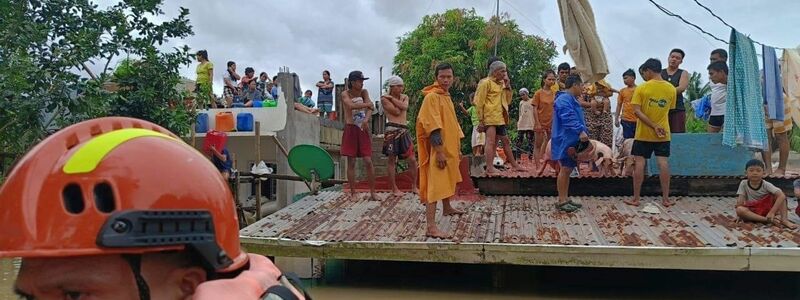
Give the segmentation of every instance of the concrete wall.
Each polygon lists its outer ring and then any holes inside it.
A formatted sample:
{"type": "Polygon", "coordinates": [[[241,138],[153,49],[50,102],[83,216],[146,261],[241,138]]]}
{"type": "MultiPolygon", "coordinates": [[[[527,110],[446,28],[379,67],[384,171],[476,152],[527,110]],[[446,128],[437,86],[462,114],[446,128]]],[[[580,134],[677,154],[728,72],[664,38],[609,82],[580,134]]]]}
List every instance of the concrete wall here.
{"type": "MultiPolygon", "coordinates": [[[[710,176],[721,176],[744,175],[744,164],[754,156],[746,147],[731,147],[722,145],[722,134],[698,133],[685,134],[671,134],[671,151],[669,159],[671,174],[676,175],[697,176],[701,175],[710,176]]],[[[647,162],[648,174],[659,174],[658,166],[654,156],[647,162]]]]}
{"type": "MultiPolygon", "coordinates": [[[[294,146],[302,144],[320,145],[320,134],[319,117],[294,110],[293,105],[294,100],[302,95],[295,94],[295,81],[296,73],[290,73],[282,72],[277,75],[277,80],[286,97],[287,107],[287,120],[285,130],[278,132],[278,138],[286,149],[289,152],[294,146]]],[[[279,207],[285,207],[291,198],[296,194],[309,191],[307,187],[303,182],[283,181],[278,181],[278,193],[279,207]]],[[[278,169],[281,170],[280,174],[294,174],[289,167],[287,159],[283,154],[279,152],[277,162],[278,169]]]]}
{"type": "MultiPolygon", "coordinates": [[[[241,171],[249,171],[251,164],[256,162],[255,137],[251,136],[229,136],[227,144],[228,149],[232,156],[235,168],[241,171]]],[[[279,150],[271,137],[262,136],[260,139],[261,145],[261,159],[269,164],[275,164],[282,155],[278,156],[279,150]]],[[[249,184],[240,184],[239,193],[240,197],[239,201],[244,201],[247,197],[251,195],[251,188],[249,184]]],[[[195,143],[195,148],[202,151],[202,146],[204,142],[204,138],[198,136],[195,143]]],[[[287,170],[279,169],[279,173],[285,173],[287,170]]]]}

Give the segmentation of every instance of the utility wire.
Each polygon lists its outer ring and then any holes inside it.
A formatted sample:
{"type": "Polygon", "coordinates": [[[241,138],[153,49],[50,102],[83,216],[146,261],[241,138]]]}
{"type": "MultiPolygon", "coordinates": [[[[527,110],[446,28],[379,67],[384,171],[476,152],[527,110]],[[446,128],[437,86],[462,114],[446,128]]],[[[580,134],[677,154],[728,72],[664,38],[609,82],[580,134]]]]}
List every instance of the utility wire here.
{"type": "MultiPolygon", "coordinates": [[[[686,24],[715,39],[726,44],[730,44],[728,42],[710,33],[701,27],[695,24],[690,22],[681,16],[670,11],[666,8],[660,5],[653,0],[647,0],[652,4],[660,10],[669,16],[671,16],[679,19],[686,24]]],[[[720,21],[725,25],[731,29],[738,31],[737,29],[728,23],[720,17],[709,8],[701,3],[697,0],[693,0],[696,4],[704,9],[714,17],[720,21]]],[[[768,46],[760,42],[750,39],[754,43],[763,46],[768,46]]],[[[777,47],[769,46],[771,47],[777,49],[786,49],[781,47],[777,47]]]]}
{"type": "Polygon", "coordinates": [[[671,16],[679,19],[688,25],[689,25],[695,28],[705,34],[717,40],[726,44],[730,44],[728,42],[708,32],[699,26],[692,23],[685,19],[681,16],[674,13],[670,11],[664,7],[660,5],[653,0],[647,0],[655,6],[660,10],[669,16],[671,16]]]}
{"type": "MultiPolygon", "coordinates": [[[[696,4],[703,8],[709,13],[728,27],[734,30],[736,30],[733,26],[728,23],[719,16],[716,14],[709,8],[701,3],[697,0],[693,0],[696,4]]],[[[764,44],[757,41],[751,39],[753,42],[762,46],[768,46],[764,44]]],[[[785,49],[783,48],[777,47],[773,47],[773,48],[780,49],[785,49]]]]}

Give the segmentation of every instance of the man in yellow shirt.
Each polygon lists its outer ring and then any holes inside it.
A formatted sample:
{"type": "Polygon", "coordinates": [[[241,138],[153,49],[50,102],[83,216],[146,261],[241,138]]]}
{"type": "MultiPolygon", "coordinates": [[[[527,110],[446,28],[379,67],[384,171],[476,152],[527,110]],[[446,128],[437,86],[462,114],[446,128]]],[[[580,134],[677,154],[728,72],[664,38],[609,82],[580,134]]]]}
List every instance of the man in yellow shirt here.
{"type": "MultiPolygon", "coordinates": [[[[496,151],[496,145],[498,137],[503,144],[503,149],[505,153],[513,153],[511,147],[510,141],[507,135],[507,125],[509,121],[508,109],[512,99],[512,90],[505,63],[499,60],[491,63],[489,69],[489,76],[480,81],[476,92],[475,105],[480,120],[479,129],[486,132],[485,154],[486,170],[486,175],[495,175],[499,173],[492,163],[495,157],[496,151]]],[[[525,171],[525,169],[518,165],[512,156],[508,156],[508,162],[512,167],[518,171],[525,171]]]]}
{"type": "Polygon", "coordinates": [[[419,111],[416,123],[416,135],[418,144],[419,166],[419,194],[421,202],[426,205],[426,235],[435,238],[448,238],[450,234],[440,231],[435,220],[437,202],[441,201],[443,205],[442,216],[457,215],[464,213],[451,206],[450,199],[455,193],[457,184],[462,181],[459,167],[461,154],[460,149],[461,140],[464,136],[457,119],[453,103],[449,93],[449,89],[453,81],[453,71],[450,64],[443,63],[436,66],[436,82],[422,90],[424,98],[419,111]]]}
{"type": "Polygon", "coordinates": [[[677,96],[675,86],[661,78],[661,62],[656,59],[650,58],[638,69],[646,82],[636,88],[631,103],[638,119],[631,153],[634,157],[635,163],[633,188],[634,192],[633,199],[624,203],[635,206],[639,206],[641,187],[644,177],[645,159],[649,159],[655,152],[659,169],[659,175],[662,192],[662,206],[667,207],[673,205],[669,198],[670,172],[668,162],[668,158],[670,154],[670,139],[669,110],[676,107],[677,96]]]}

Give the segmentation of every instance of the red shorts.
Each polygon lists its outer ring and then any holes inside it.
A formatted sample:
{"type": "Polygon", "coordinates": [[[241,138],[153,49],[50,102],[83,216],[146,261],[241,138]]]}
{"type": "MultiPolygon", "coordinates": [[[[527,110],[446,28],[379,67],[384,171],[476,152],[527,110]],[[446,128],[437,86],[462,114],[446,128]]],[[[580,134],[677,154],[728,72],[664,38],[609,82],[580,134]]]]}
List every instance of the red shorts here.
{"type": "Polygon", "coordinates": [[[372,153],[371,140],[370,134],[354,124],[346,124],[343,133],[340,152],[342,156],[351,157],[371,157],[372,153]]]}
{"type": "Polygon", "coordinates": [[[772,208],[775,202],[775,197],[771,194],[764,196],[757,200],[748,202],[743,205],[753,212],[757,214],[762,216],[766,216],[772,208]]]}
{"type": "Polygon", "coordinates": [[[668,120],[670,128],[671,133],[686,133],[686,114],[685,110],[670,110],[668,113],[668,120]]]}

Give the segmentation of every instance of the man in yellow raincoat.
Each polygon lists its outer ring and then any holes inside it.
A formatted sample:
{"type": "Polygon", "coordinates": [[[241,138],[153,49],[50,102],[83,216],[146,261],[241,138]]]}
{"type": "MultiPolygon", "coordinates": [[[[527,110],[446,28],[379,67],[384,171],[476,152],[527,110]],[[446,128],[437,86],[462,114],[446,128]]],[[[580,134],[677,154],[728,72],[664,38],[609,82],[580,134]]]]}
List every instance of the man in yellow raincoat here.
{"type": "MultiPolygon", "coordinates": [[[[485,155],[487,175],[496,175],[500,172],[490,163],[494,160],[496,153],[496,145],[498,140],[502,141],[505,153],[512,153],[510,140],[507,135],[507,124],[509,123],[508,108],[512,99],[512,93],[510,80],[508,76],[506,66],[503,62],[498,60],[491,63],[489,67],[489,76],[481,80],[478,85],[475,97],[475,104],[480,120],[479,131],[486,133],[485,155]]],[[[518,171],[525,171],[525,169],[518,165],[512,156],[508,161],[513,168],[518,171]]]]}
{"type": "Polygon", "coordinates": [[[448,91],[453,81],[453,69],[447,62],[437,65],[435,73],[436,77],[435,83],[423,89],[424,98],[417,118],[416,129],[419,157],[419,179],[420,199],[426,206],[426,220],[427,226],[426,235],[438,238],[448,238],[449,234],[439,230],[435,220],[437,202],[443,201],[443,216],[458,215],[464,213],[451,206],[450,199],[455,193],[457,184],[462,180],[459,168],[460,158],[460,141],[464,136],[456,117],[454,105],[448,91]]]}

